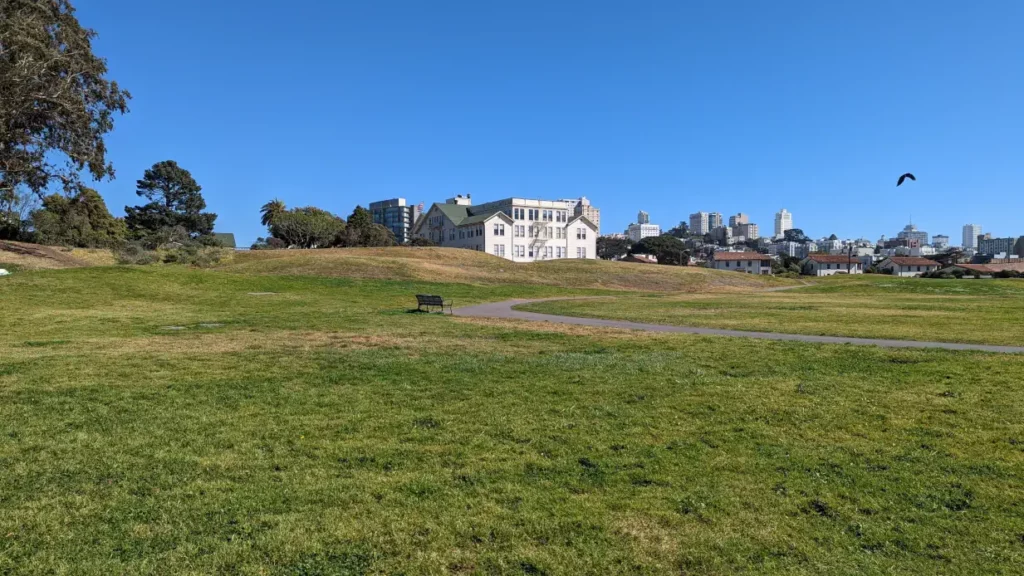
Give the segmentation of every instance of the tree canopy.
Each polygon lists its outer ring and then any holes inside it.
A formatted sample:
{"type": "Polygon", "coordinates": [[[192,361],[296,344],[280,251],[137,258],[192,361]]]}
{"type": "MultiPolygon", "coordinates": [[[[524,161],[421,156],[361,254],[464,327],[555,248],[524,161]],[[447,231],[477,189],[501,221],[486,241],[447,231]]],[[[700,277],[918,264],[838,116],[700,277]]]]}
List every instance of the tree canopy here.
{"type": "Polygon", "coordinates": [[[93,54],[91,43],[97,33],[80,25],[69,0],[1,0],[0,5],[0,196],[10,196],[22,185],[40,196],[54,181],[71,195],[81,185],[80,172],[86,169],[95,180],[114,177],[114,168],[107,162],[104,136],[113,129],[115,115],[128,112],[129,93],[107,78],[107,62],[93,54]]]}
{"type": "Polygon", "coordinates": [[[292,246],[300,248],[321,248],[335,245],[339,236],[344,232],[346,226],[344,220],[325,210],[313,207],[303,207],[290,210],[284,210],[274,216],[270,223],[269,229],[273,238],[281,240],[285,246],[292,246]]]}
{"type": "Polygon", "coordinates": [[[666,233],[677,238],[685,238],[689,236],[689,227],[687,223],[681,220],[678,225],[666,233]]]}
{"type": "Polygon", "coordinates": [[[596,241],[597,256],[601,259],[610,260],[621,258],[628,254],[632,243],[628,238],[618,238],[607,236],[599,236],[596,241]]]}
{"type": "Polygon", "coordinates": [[[86,248],[115,247],[124,242],[127,233],[124,221],[112,216],[101,196],[94,190],[82,186],[78,193],[70,197],[54,194],[43,199],[43,207],[31,213],[31,222],[35,232],[35,240],[42,244],[69,246],[86,248]]]}
{"type": "Polygon", "coordinates": [[[643,238],[640,242],[633,244],[630,250],[630,254],[646,254],[656,256],[659,264],[674,265],[685,265],[689,263],[689,253],[686,249],[685,245],[680,239],[670,235],[665,234],[660,236],[643,238]]]}
{"type": "Polygon", "coordinates": [[[784,240],[787,241],[801,243],[806,243],[810,241],[810,238],[806,236],[802,230],[794,228],[784,231],[784,240]]]}
{"type": "Polygon", "coordinates": [[[203,211],[207,206],[201,194],[202,189],[187,170],[179,166],[175,161],[168,160],[154,164],[152,168],[146,170],[142,179],[137,181],[137,195],[150,201],[146,205],[125,208],[126,215],[125,221],[130,231],[138,238],[144,238],[164,229],[182,228],[192,240],[211,235],[217,215],[203,211]]]}

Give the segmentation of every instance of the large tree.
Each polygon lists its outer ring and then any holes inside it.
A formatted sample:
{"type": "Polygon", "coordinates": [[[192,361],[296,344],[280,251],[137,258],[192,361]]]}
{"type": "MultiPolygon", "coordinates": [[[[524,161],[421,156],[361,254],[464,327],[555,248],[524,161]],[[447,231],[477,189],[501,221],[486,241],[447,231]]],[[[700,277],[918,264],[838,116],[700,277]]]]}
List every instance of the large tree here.
{"type": "Polygon", "coordinates": [[[43,207],[31,213],[31,222],[35,232],[36,241],[43,244],[91,248],[100,247],[116,247],[124,241],[126,234],[126,228],[123,221],[112,216],[101,196],[94,190],[82,187],[78,193],[70,197],[58,194],[50,195],[43,199],[43,207]]]}
{"type": "Polygon", "coordinates": [[[262,206],[260,210],[262,225],[269,227],[277,216],[278,216],[286,211],[286,206],[282,200],[275,198],[262,206]]]}
{"type": "Polygon", "coordinates": [[[690,235],[689,232],[689,227],[687,223],[681,220],[678,225],[667,232],[670,235],[679,238],[686,238],[690,235]]]}
{"type": "Polygon", "coordinates": [[[810,241],[810,238],[806,236],[802,230],[794,228],[792,229],[785,230],[784,235],[784,240],[787,241],[801,243],[806,243],[810,241]]]}
{"type": "Polygon", "coordinates": [[[643,238],[640,242],[633,244],[630,250],[630,254],[643,254],[654,255],[658,260],[658,264],[675,265],[687,265],[689,261],[689,252],[682,240],[667,234],[659,236],[643,238]]]}
{"type": "Polygon", "coordinates": [[[609,260],[621,258],[627,255],[632,244],[630,240],[626,238],[619,238],[607,236],[599,236],[596,241],[597,256],[601,259],[609,260]]]}
{"type": "Polygon", "coordinates": [[[129,94],[107,78],[107,62],[93,54],[91,42],[97,33],[80,25],[69,0],[0,0],[0,196],[10,197],[22,185],[41,197],[51,183],[57,183],[71,195],[81,186],[80,174],[84,169],[96,180],[114,177],[114,169],[107,160],[104,136],[113,129],[115,115],[128,112],[129,94]]]}
{"type": "Polygon", "coordinates": [[[273,238],[279,239],[287,246],[292,246],[300,248],[321,248],[331,246],[345,229],[345,222],[339,217],[327,211],[313,207],[303,207],[281,212],[272,219],[269,228],[273,238]]]}
{"type": "Polygon", "coordinates": [[[169,160],[155,164],[145,172],[143,179],[137,181],[137,195],[149,200],[148,204],[132,207],[125,207],[126,216],[125,221],[132,233],[141,239],[167,229],[180,228],[185,230],[190,238],[195,239],[210,235],[213,229],[217,214],[205,212],[206,204],[201,194],[202,189],[187,170],[179,166],[176,162],[169,160]]]}

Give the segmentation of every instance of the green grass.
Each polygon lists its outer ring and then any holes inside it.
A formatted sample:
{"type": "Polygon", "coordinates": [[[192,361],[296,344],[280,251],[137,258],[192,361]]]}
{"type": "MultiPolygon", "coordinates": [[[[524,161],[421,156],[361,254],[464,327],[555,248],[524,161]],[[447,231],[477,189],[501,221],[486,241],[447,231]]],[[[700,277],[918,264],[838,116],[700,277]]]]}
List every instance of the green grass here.
{"type": "Polygon", "coordinates": [[[778,292],[749,293],[659,294],[629,295],[613,299],[545,302],[526,305],[520,309],[546,313],[700,327],[822,335],[1024,346],[1024,280],[947,280],[905,279],[882,276],[866,276],[862,278],[826,279],[808,287],[778,292]]]}
{"type": "Polygon", "coordinates": [[[978,353],[891,350],[625,332],[409,314],[415,292],[436,292],[467,302],[568,293],[546,286],[479,286],[307,277],[253,276],[162,267],[149,269],[103,268],[23,273],[0,283],[0,574],[732,574],[973,574],[1014,573],[1024,561],[1024,450],[1023,357],[978,353]]]}

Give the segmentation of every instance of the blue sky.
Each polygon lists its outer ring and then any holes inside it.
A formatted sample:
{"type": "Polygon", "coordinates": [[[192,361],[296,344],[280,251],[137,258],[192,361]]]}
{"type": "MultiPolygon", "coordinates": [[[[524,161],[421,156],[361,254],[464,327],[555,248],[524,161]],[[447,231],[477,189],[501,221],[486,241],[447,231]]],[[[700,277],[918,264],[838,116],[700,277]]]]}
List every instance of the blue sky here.
{"type": "Polygon", "coordinates": [[[258,206],[276,196],[291,206],[314,205],[347,216],[355,205],[397,196],[428,204],[464,192],[481,201],[511,196],[550,198],[587,196],[602,209],[602,233],[621,231],[642,208],[666,228],[696,211],[745,212],[770,233],[774,213],[783,206],[793,212],[795,224],[812,236],[893,236],[909,219],[932,234],[945,233],[958,241],[962,224],[975,221],[997,235],[1023,235],[1024,104],[1024,2],[921,0],[824,2],[820,0],[580,1],[504,0],[472,1],[355,0],[343,1],[75,0],[80,21],[101,33],[94,49],[108,60],[112,77],[133,93],[132,112],[119,120],[107,143],[119,178],[97,185],[115,214],[136,201],[134,182],[154,162],[174,158],[196,176],[222,231],[234,231],[246,245],[265,232],[258,222],[258,206]],[[896,190],[895,179],[904,170],[920,179],[896,190]]]}

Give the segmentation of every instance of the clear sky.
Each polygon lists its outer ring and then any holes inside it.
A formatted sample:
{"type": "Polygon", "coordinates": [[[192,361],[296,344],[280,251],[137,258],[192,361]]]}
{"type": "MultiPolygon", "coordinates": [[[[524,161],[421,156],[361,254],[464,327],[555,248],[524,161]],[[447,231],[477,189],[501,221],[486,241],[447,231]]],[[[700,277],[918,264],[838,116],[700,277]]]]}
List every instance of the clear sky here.
{"type": "Polygon", "coordinates": [[[172,158],[194,173],[221,230],[235,232],[245,245],[264,233],[257,208],[277,196],[291,206],[314,205],[347,216],[355,205],[398,196],[428,204],[462,192],[481,202],[511,196],[551,199],[587,195],[602,211],[602,233],[620,232],[642,209],[666,229],[698,210],[748,214],[769,234],[778,208],[791,210],[796,225],[812,236],[894,236],[910,219],[931,234],[946,233],[958,244],[963,223],[973,222],[998,235],[1024,235],[1024,2],[1009,0],[705,0],[621,1],[480,0],[244,0],[75,0],[80,21],[101,33],[94,49],[109,62],[112,77],[134,94],[131,114],[121,118],[107,144],[119,178],[98,186],[114,213],[137,201],[133,184],[152,163],[172,158]],[[895,189],[897,176],[913,171],[919,180],[895,189]]]}

